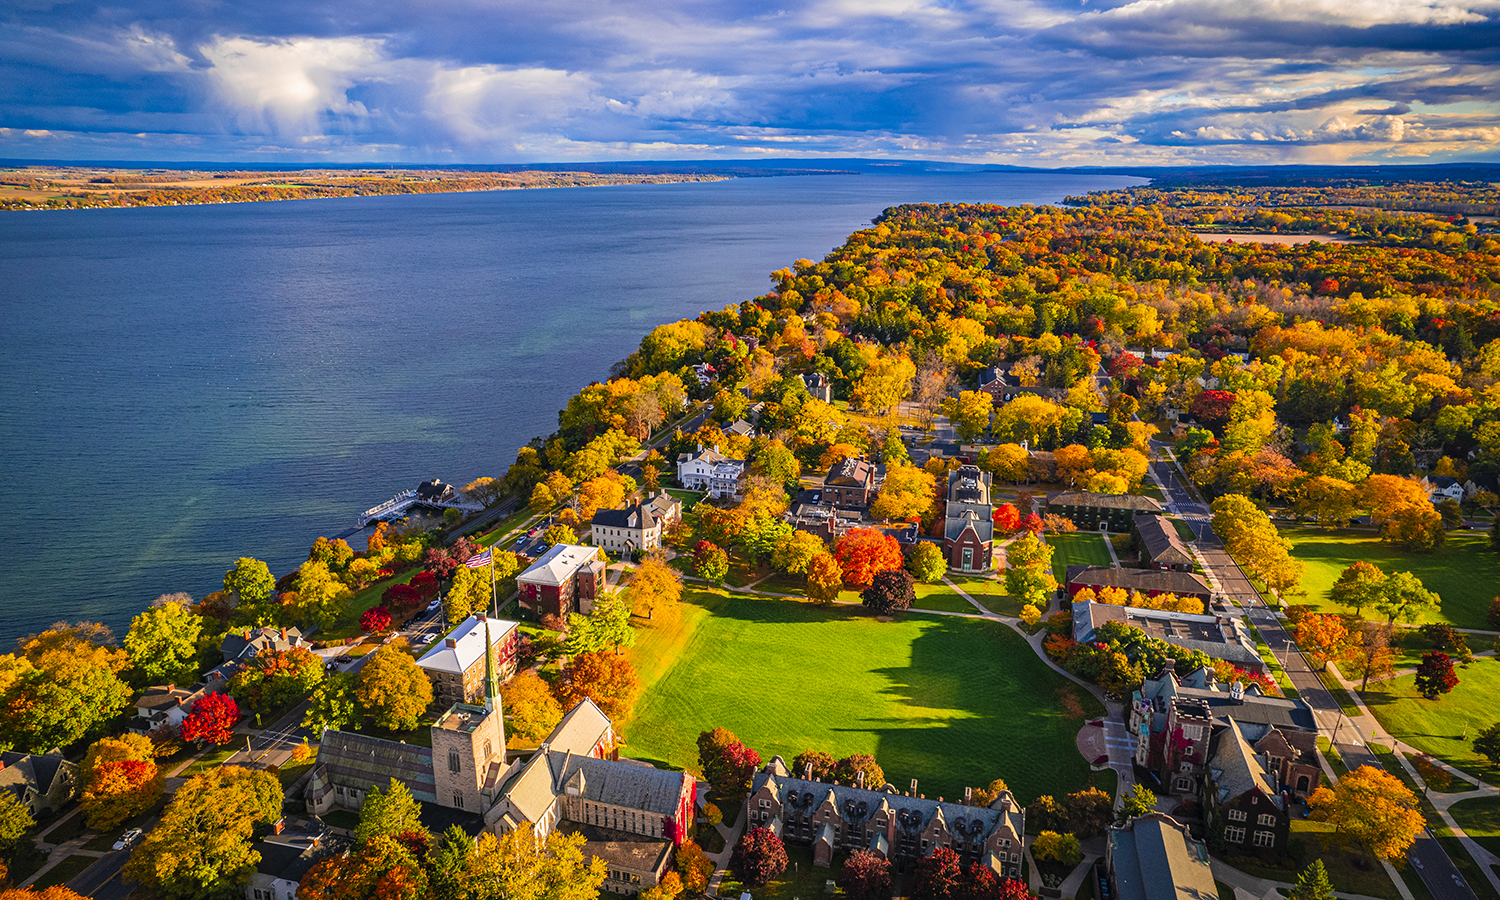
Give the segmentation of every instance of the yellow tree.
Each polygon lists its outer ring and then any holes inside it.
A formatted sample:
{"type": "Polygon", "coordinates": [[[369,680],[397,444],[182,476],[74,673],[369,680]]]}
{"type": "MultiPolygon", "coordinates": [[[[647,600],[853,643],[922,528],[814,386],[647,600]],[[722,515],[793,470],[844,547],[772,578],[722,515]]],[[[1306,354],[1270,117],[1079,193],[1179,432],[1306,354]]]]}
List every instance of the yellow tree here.
{"type": "Polygon", "coordinates": [[[1399,508],[1410,505],[1431,505],[1428,494],[1417,479],[1387,474],[1370,475],[1360,488],[1359,504],[1370,513],[1373,522],[1378,523],[1385,521],[1399,508]]]}
{"type": "Polygon", "coordinates": [[[1086,446],[1073,444],[1057,449],[1054,454],[1059,478],[1070,486],[1086,482],[1093,469],[1092,454],[1086,446]]]}
{"type": "Polygon", "coordinates": [[[1320,475],[1303,481],[1294,491],[1294,509],[1298,514],[1312,518],[1326,529],[1337,528],[1347,522],[1354,514],[1358,497],[1356,489],[1352,484],[1332,476],[1320,475]]]}
{"type": "Polygon", "coordinates": [[[878,520],[906,520],[919,519],[928,513],[934,501],[935,479],[932,474],[913,466],[892,466],[887,469],[886,478],[879,492],[869,508],[871,516],[878,520]]]}
{"type": "Polygon", "coordinates": [[[415,663],[404,640],[399,639],[376,650],[361,669],[355,695],[363,713],[371,717],[377,727],[393,731],[408,731],[416,727],[433,696],[431,684],[427,676],[415,663]]]}
{"type": "Polygon", "coordinates": [[[669,613],[676,610],[682,596],[682,577],[680,573],[668,565],[660,558],[654,556],[647,559],[637,567],[629,583],[630,597],[634,614],[652,620],[658,612],[669,613]]]}
{"type": "Polygon", "coordinates": [[[841,567],[833,555],[825,552],[814,557],[809,564],[807,570],[807,592],[809,597],[824,603],[830,603],[836,599],[843,585],[841,567]]]}
{"type": "Polygon", "coordinates": [[[1027,479],[1029,474],[1029,454],[1027,450],[1014,443],[1001,444],[981,453],[978,464],[991,473],[996,480],[1019,483],[1027,479]]]}
{"type": "Polygon", "coordinates": [[[1320,786],[1309,799],[1314,819],[1333,824],[1339,832],[1350,835],[1372,856],[1387,861],[1399,861],[1425,826],[1416,795],[1393,775],[1371,766],[1363,766],[1341,778],[1332,790],[1320,786]]]}
{"type": "Polygon", "coordinates": [[[509,733],[535,743],[542,741],[561,720],[562,708],[547,684],[536,674],[528,671],[518,674],[501,688],[502,697],[505,711],[510,720],[509,733]]]}
{"type": "Polygon", "coordinates": [[[607,874],[607,863],[596,857],[585,857],[582,850],[584,835],[555,832],[539,839],[531,827],[517,829],[498,837],[488,831],[480,836],[471,860],[466,880],[467,895],[474,900],[594,900],[607,874]]]}
{"type": "Polygon", "coordinates": [[[912,380],[916,373],[916,367],[906,355],[886,355],[872,361],[854,387],[852,401],[860,408],[870,412],[884,413],[909,395],[912,380]]]}
{"type": "Polygon", "coordinates": [[[979,437],[989,428],[993,407],[993,398],[989,393],[981,391],[964,391],[956,398],[950,398],[941,402],[940,411],[954,426],[960,439],[966,441],[971,441],[979,437]]]}

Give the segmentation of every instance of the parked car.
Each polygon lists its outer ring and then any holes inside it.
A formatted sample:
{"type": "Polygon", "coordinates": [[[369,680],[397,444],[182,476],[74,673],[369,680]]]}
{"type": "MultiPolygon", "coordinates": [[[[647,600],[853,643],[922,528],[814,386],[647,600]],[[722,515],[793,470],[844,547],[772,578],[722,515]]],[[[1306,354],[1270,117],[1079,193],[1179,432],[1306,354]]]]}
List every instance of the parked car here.
{"type": "Polygon", "coordinates": [[[113,845],[113,850],[122,850],[130,847],[142,836],[143,832],[141,828],[137,827],[126,831],[121,836],[113,845]]]}
{"type": "Polygon", "coordinates": [[[432,612],[436,610],[440,607],[441,603],[441,597],[431,602],[427,607],[427,612],[432,612]]]}

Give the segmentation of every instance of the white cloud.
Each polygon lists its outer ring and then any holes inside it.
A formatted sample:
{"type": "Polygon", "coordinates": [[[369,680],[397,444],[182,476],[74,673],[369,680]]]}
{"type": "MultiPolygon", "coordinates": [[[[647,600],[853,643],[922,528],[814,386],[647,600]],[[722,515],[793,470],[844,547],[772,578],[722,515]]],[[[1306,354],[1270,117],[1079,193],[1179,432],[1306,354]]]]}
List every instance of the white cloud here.
{"type": "Polygon", "coordinates": [[[369,112],[361,102],[348,100],[347,92],[363,78],[376,74],[384,60],[383,41],[371,38],[303,38],[275,41],[262,41],[244,37],[218,38],[198,49],[211,65],[207,72],[214,93],[241,129],[294,137],[323,132],[322,116],[363,117],[369,112]]]}
{"type": "Polygon", "coordinates": [[[433,75],[424,103],[426,116],[460,144],[475,145],[500,144],[517,151],[533,146],[538,135],[559,133],[579,112],[604,110],[605,99],[597,95],[595,82],[587,75],[546,68],[510,68],[488,65],[438,69],[433,75]]]}

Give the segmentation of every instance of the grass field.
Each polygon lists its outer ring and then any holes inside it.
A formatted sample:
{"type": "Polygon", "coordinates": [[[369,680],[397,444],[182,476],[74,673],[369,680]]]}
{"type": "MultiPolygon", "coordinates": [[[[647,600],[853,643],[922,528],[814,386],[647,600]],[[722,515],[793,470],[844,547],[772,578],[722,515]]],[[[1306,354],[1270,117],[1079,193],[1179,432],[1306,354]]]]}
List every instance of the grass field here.
{"type": "Polygon", "coordinates": [[[1335,833],[1332,825],[1293,818],[1291,825],[1290,844],[1301,846],[1300,863],[1293,855],[1283,859],[1279,865],[1267,865],[1255,857],[1235,855],[1227,859],[1230,864],[1249,874],[1278,881],[1294,883],[1305,865],[1315,858],[1323,861],[1331,883],[1336,890],[1389,900],[1399,900],[1400,894],[1381,866],[1365,867],[1362,861],[1362,852],[1354,841],[1335,833]]]}
{"type": "Polygon", "coordinates": [[[1053,562],[1054,574],[1060,584],[1065,581],[1066,569],[1073,565],[1090,565],[1107,566],[1111,565],[1111,559],[1103,536],[1098,533],[1081,531],[1072,533],[1047,536],[1047,543],[1054,548],[1053,562]]]}
{"type": "Polygon", "coordinates": [[[1449,808],[1449,812],[1466,834],[1482,846],[1494,853],[1500,854],[1500,798],[1486,797],[1457,803],[1449,808]]]}
{"type": "Polygon", "coordinates": [[[1468,667],[1455,669],[1460,681],[1453,691],[1437,700],[1428,701],[1415,692],[1413,676],[1409,675],[1379,683],[1372,682],[1363,699],[1387,732],[1410,745],[1474,774],[1484,773],[1492,779],[1500,772],[1473,750],[1472,739],[1479,731],[1496,721],[1494,698],[1500,694],[1500,664],[1492,659],[1480,659],[1468,667]]]}
{"type": "Polygon", "coordinates": [[[69,855],[35,881],[31,887],[38,892],[54,886],[64,885],[98,861],[97,857],[78,855],[69,855]]]}
{"type": "Polygon", "coordinates": [[[1292,555],[1307,564],[1302,586],[1308,597],[1293,599],[1332,611],[1342,611],[1327,601],[1327,593],[1342,570],[1355,561],[1369,561],[1388,571],[1396,570],[1411,571],[1442,598],[1441,614],[1432,618],[1465,628],[1492,629],[1487,620],[1488,604],[1500,591],[1500,554],[1489,552],[1487,532],[1449,531],[1445,546],[1435,553],[1424,555],[1406,553],[1378,541],[1372,532],[1322,531],[1316,529],[1284,528],[1282,534],[1293,542],[1292,555]]]}
{"type": "Polygon", "coordinates": [[[995,622],[914,614],[884,623],[853,609],[732,595],[690,588],[677,621],[642,630],[632,652],[645,684],[636,719],[625,728],[625,755],[678,767],[696,768],[696,735],[717,725],[730,729],[767,759],[777,753],[788,759],[806,749],[820,749],[838,756],[861,752],[874,753],[892,782],[904,786],[913,777],[927,796],[960,796],[963,789],[1003,776],[1024,803],[1043,793],[1065,794],[1089,783],[1091,772],[1073,744],[1079,726],[1103,712],[1095,699],[1046,667],[1019,635],[995,622]]]}

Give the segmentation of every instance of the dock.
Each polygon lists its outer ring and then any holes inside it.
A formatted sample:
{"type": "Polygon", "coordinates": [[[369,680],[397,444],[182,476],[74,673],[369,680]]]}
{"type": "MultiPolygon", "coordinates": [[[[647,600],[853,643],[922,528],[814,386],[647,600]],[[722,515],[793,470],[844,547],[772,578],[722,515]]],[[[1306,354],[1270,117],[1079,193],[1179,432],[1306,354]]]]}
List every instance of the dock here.
{"type": "Polygon", "coordinates": [[[403,518],[412,507],[441,510],[456,509],[467,515],[484,510],[483,505],[472,501],[462,500],[456,493],[444,498],[420,496],[418,489],[408,489],[382,503],[363,512],[358,518],[358,528],[362,529],[377,521],[389,521],[403,518]]]}

